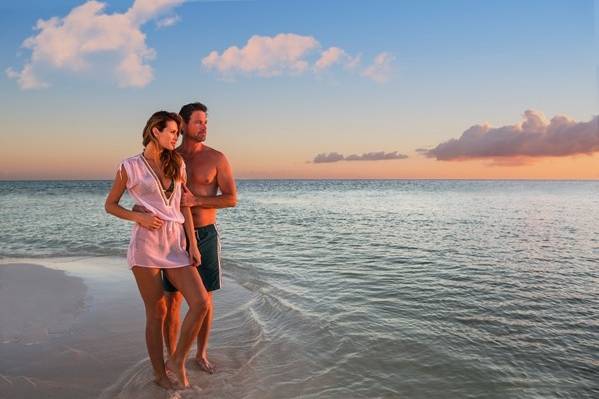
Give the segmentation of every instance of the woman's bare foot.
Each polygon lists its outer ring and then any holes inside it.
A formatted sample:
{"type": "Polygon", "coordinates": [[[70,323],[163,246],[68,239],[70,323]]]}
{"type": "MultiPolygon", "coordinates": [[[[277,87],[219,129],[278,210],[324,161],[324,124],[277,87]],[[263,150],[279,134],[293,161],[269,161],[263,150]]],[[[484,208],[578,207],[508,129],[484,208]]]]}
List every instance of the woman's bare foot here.
{"type": "Polygon", "coordinates": [[[161,387],[165,389],[171,389],[173,388],[172,383],[169,378],[166,375],[162,377],[156,377],[154,381],[154,383],[161,387]]]}
{"type": "Polygon", "coordinates": [[[173,358],[169,358],[165,364],[166,369],[174,374],[183,388],[189,388],[189,382],[187,378],[185,367],[183,363],[178,364],[173,358]]]}
{"type": "Polygon", "coordinates": [[[195,360],[200,369],[210,374],[214,374],[215,370],[215,368],[213,364],[209,362],[207,358],[203,357],[196,357],[195,360]]]}

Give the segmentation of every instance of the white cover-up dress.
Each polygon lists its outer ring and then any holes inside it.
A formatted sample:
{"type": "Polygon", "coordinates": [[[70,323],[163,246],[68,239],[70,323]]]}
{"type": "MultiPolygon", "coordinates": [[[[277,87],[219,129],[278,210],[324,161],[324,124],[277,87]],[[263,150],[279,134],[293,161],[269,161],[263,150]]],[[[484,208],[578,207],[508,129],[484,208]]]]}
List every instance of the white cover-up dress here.
{"type": "Polygon", "coordinates": [[[156,216],[163,220],[162,226],[155,230],[149,230],[135,222],[127,254],[127,259],[130,269],[134,266],[157,268],[174,268],[187,266],[191,264],[186,247],[186,239],[183,225],[184,217],[180,210],[180,203],[182,187],[182,181],[186,180],[185,164],[182,163],[181,171],[182,179],[174,183],[174,189],[170,197],[166,197],[159,179],[143,155],[139,154],[124,160],[119,167],[119,171],[125,169],[128,178],[126,186],[129,194],[137,205],[142,206],[156,216]]]}

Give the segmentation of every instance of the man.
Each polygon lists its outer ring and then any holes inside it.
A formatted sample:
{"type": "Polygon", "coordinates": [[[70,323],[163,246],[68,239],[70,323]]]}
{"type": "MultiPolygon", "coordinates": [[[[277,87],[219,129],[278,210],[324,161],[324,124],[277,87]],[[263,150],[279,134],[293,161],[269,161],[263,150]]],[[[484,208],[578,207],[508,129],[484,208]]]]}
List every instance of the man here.
{"type": "MultiPolygon", "coordinates": [[[[216,223],[217,209],[236,206],[236,188],[230,164],[224,154],[204,144],[207,134],[207,107],[199,102],[184,105],[178,114],[182,117],[182,130],[183,140],[177,151],[185,159],[187,174],[187,186],[190,191],[184,191],[182,198],[182,205],[191,207],[196,237],[201,256],[201,262],[198,269],[205,287],[209,293],[208,312],[198,333],[196,361],[201,369],[212,374],[215,369],[208,359],[207,352],[208,341],[213,317],[212,291],[221,288],[220,245],[216,223]]],[[[163,273],[163,287],[166,292],[167,312],[164,328],[164,336],[169,355],[174,352],[178,334],[182,296],[163,273]]]]}

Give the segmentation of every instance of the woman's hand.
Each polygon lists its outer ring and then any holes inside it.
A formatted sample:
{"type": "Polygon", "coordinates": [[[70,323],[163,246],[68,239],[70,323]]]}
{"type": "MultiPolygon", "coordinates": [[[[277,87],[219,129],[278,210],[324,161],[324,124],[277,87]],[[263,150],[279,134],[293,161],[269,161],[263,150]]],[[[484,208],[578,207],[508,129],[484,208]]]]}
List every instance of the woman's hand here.
{"type": "Polygon", "coordinates": [[[201,255],[196,242],[192,244],[190,244],[189,251],[190,261],[193,265],[197,267],[201,264],[201,255]]]}
{"type": "Polygon", "coordinates": [[[162,226],[163,222],[160,218],[150,213],[140,212],[137,213],[136,222],[143,227],[150,230],[156,230],[162,226]]]}

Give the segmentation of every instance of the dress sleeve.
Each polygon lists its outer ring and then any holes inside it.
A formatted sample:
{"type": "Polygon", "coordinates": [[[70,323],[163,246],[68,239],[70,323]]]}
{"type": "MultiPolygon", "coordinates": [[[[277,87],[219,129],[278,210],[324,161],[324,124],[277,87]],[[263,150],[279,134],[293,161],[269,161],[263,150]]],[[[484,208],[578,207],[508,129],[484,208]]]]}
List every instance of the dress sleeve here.
{"type": "Polygon", "coordinates": [[[182,161],[181,164],[180,172],[181,176],[181,180],[182,184],[186,184],[187,182],[187,177],[186,166],[184,161],[182,161]]]}
{"type": "Polygon", "coordinates": [[[131,159],[125,159],[120,165],[118,170],[120,174],[123,169],[126,173],[127,177],[127,181],[126,185],[127,189],[129,189],[137,184],[138,178],[136,171],[136,169],[132,164],[131,159]]]}

